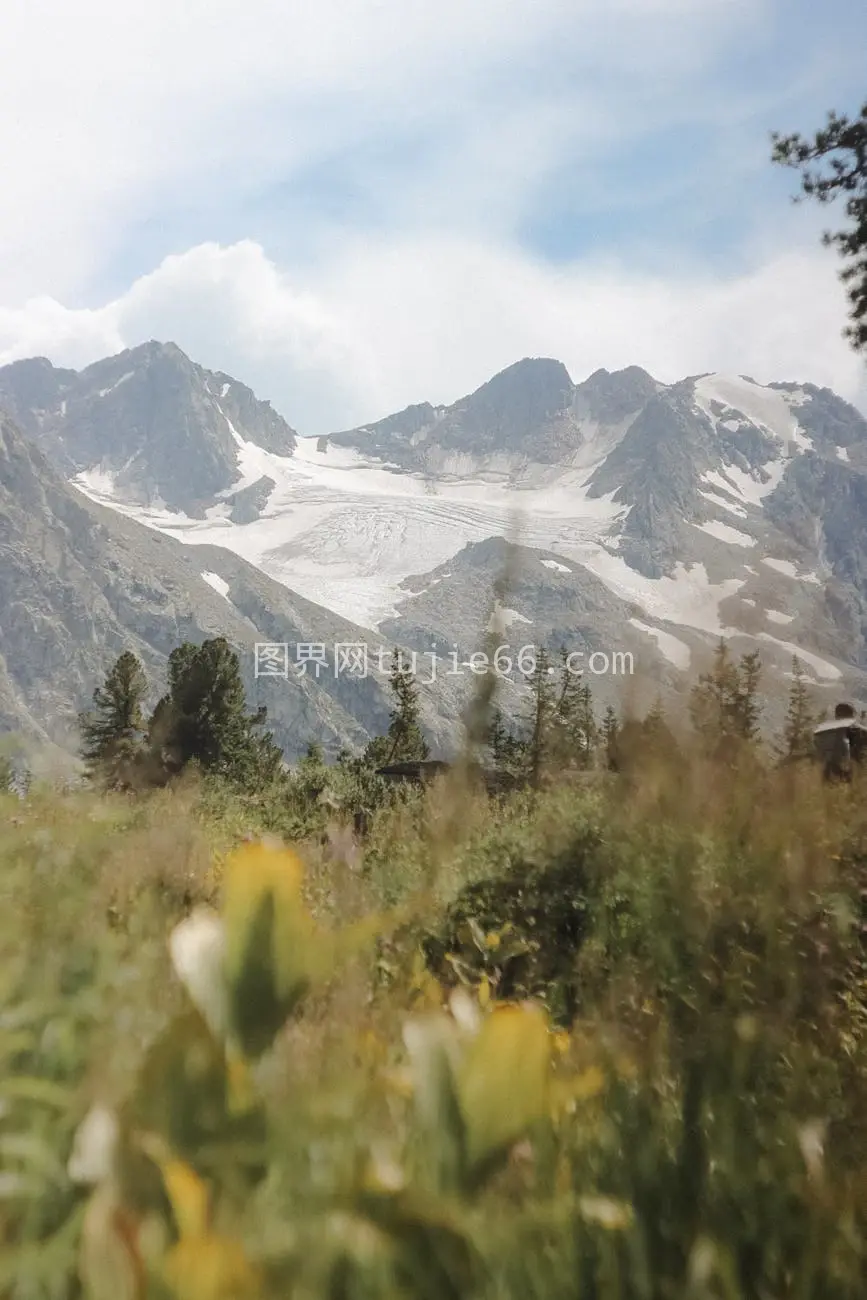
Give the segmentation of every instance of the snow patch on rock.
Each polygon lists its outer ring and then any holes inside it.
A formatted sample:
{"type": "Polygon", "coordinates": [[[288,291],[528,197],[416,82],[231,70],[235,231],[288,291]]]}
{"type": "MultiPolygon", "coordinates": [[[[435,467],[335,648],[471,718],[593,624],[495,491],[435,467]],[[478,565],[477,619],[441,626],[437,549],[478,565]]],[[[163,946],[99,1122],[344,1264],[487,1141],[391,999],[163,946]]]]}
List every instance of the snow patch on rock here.
{"type": "Polygon", "coordinates": [[[743,547],[751,547],[756,545],[755,538],[719,521],[708,521],[694,526],[715,539],[728,544],[743,547]]]}
{"type": "Polygon", "coordinates": [[[663,657],[677,668],[684,671],[689,668],[691,661],[691,651],[688,645],[673,635],[663,630],[647,624],[633,617],[629,621],[632,626],[652,637],[656,642],[663,657]]]}
{"type": "Polygon", "coordinates": [[[201,573],[203,580],[225,599],[229,600],[229,584],[222,577],[212,572],[206,571],[201,573]]]}

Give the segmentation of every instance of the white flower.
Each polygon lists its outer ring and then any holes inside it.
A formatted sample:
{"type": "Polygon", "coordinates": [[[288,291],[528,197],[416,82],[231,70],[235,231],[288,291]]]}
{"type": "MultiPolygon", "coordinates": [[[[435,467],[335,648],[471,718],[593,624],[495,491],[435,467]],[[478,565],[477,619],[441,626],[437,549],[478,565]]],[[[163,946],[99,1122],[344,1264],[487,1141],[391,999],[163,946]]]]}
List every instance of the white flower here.
{"type": "Polygon", "coordinates": [[[472,1037],[476,1035],[481,1027],[483,1015],[478,1003],[465,988],[459,986],[452,991],[449,998],[449,1010],[455,1022],[463,1033],[472,1037]]]}
{"type": "Polygon", "coordinates": [[[608,1231],[622,1230],[630,1226],[633,1217],[631,1206],[626,1203],[602,1196],[585,1196],[580,1199],[579,1205],[580,1211],[585,1220],[598,1225],[608,1231]]]}
{"type": "Polygon", "coordinates": [[[70,1157],[67,1166],[67,1172],[71,1181],[77,1184],[94,1186],[107,1180],[113,1173],[115,1156],[119,1141],[119,1125],[117,1117],[113,1111],[102,1105],[95,1105],[88,1113],[76,1132],[70,1157]]]}
{"type": "Polygon", "coordinates": [[[228,998],[224,975],[225,939],[223,924],[219,916],[205,908],[198,908],[190,917],[179,923],[171,933],[169,944],[172,963],[178,977],[184,985],[193,1002],[204,1017],[213,1033],[223,1042],[228,1032],[228,998]]]}
{"type": "Polygon", "coordinates": [[[821,1178],[827,1125],[825,1120],[815,1119],[803,1125],[798,1131],[798,1139],[802,1154],[810,1177],[816,1179],[821,1178]]]}

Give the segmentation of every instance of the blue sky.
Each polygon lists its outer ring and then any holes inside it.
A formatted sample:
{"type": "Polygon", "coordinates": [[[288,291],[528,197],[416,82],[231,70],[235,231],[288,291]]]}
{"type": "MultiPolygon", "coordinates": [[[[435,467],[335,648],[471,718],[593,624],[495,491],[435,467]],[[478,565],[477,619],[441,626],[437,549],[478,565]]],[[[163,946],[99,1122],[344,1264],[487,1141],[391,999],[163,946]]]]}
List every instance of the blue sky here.
{"type": "Polygon", "coordinates": [[[819,246],[819,233],[834,214],[790,205],[796,175],[769,166],[769,130],[815,130],[830,107],[856,113],[867,96],[867,7],[852,0],[540,0],[247,0],[151,1],[145,9],[127,0],[9,1],[0,64],[0,140],[6,164],[0,211],[0,361],[37,353],[77,366],[150,337],[173,338],[197,360],[249,382],[303,432],[320,432],[377,417],[416,400],[452,401],[522,355],[557,355],[578,380],[594,369],[640,363],[665,381],[712,368],[824,383],[866,407],[865,367],[840,338],[846,314],[835,255],[819,246]]]}

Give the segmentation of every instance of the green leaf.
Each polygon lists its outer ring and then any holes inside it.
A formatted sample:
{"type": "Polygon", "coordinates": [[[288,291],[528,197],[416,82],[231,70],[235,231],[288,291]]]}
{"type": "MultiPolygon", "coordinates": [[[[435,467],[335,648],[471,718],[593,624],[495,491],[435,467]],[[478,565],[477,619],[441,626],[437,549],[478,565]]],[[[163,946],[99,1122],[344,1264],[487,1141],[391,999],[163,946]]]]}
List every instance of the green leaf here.
{"type": "Polygon", "coordinates": [[[0,1100],[33,1102],[34,1104],[53,1107],[64,1111],[70,1103],[71,1094],[69,1089],[50,1080],[34,1077],[14,1076],[0,1079],[0,1100]]]}
{"type": "Polygon", "coordinates": [[[464,1230],[438,1202],[413,1192],[403,1190],[396,1192],[363,1192],[358,1196],[357,1208],[365,1217],[390,1239],[395,1249],[398,1273],[419,1300],[464,1300],[479,1282],[480,1263],[464,1230]]]}

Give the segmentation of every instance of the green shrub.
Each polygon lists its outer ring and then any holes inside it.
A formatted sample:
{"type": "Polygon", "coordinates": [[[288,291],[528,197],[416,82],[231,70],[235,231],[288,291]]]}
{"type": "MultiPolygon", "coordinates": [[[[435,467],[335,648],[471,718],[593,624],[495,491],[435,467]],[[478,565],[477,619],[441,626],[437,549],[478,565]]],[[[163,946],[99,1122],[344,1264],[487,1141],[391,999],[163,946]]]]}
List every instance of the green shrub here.
{"type": "Polygon", "coordinates": [[[589,1296],[606,1300],[860,1299],[867,1279],[867,1002],[862,935],[866,816],[855,791],[824,791],[805,774],[676,759],[614,777],[491,801],[444,782],[427,791],[383,800],[358,860],[326,852],[306,822],[291,854],[256,844],[267,831],[289,840],[296,824],[276,790],[249,795],[208,776],[140,797],[35,789],[0,812],[0,1295],[139,1300],[136,1259],[163,1300],[301,1296],[500,1300],[589,1296]]]}

